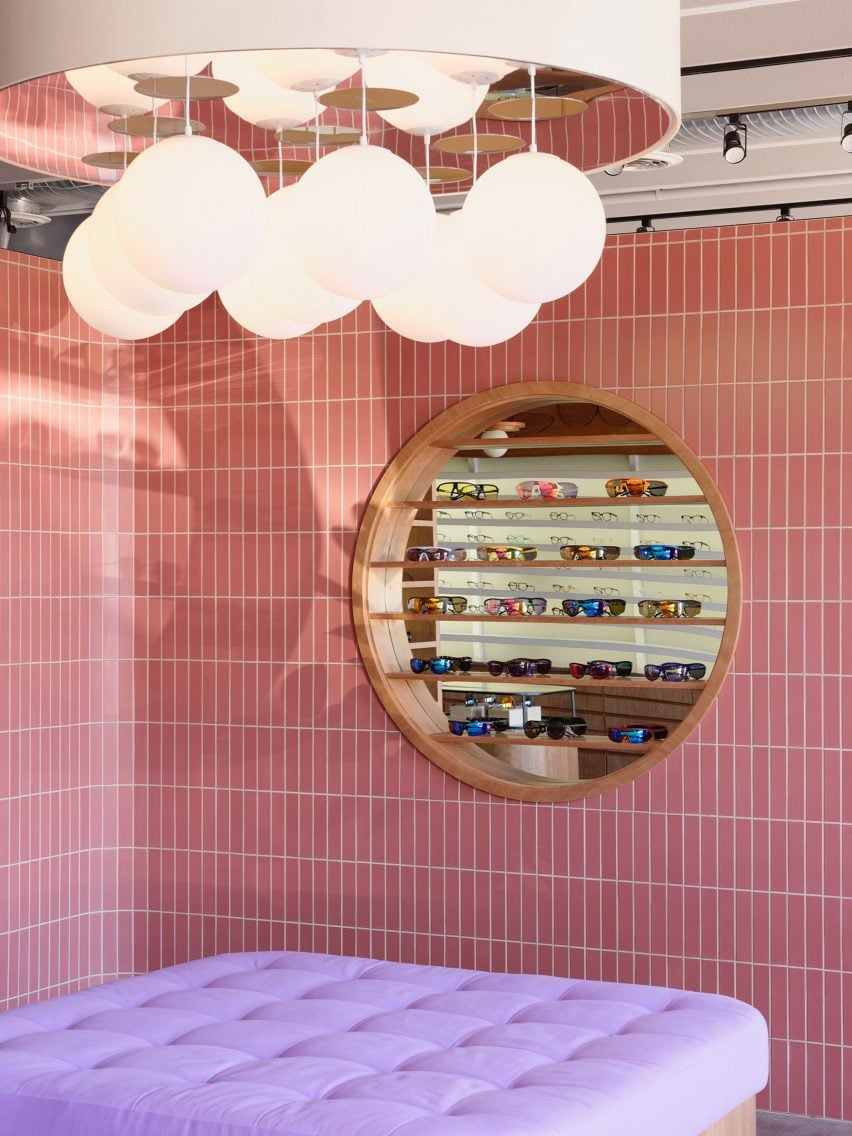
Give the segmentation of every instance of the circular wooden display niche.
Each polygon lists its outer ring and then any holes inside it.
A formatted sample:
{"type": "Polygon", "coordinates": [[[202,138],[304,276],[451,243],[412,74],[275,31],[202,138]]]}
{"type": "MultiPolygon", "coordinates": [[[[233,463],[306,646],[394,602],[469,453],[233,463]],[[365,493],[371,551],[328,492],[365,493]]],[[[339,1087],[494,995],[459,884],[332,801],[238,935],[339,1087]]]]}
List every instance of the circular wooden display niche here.
{"type": "Polygon", "coordinates": [[[353,604],[359,646],[373,686],[398,727],[426,757],[463,782],[506,798],[559,802],[598,794],[643,774],[683,742],[713,702],[734,650],[740,617],[741,589],[737,550],[730,517],[720,495],[701,462],[661,420],[619,396],[568,382],[527,382],[491,390],[465,400],[436,417],[403,448],[376,485],[360,531],[353,568],[353,604]],[[497,696],[486,712],[505,719],[511,699],[514,722],[526,716],[582,716],[589,728],[581,739],[529,738],[520,727],[474,740],[449,732],[448,716],[486,714],[484,707],[464,707],[465,696],[481,703],[485,695],[497,696]],[[554,670],[545,677],[494,677],[476,663],[517,658],[550,658],[554,670]],[[643,675],[645,663],[703,662],[707,676],[701,681],[650,681],[643,675]],[[424,615],[407,612],[409,598],[435,595],[464,597],[474,613],[424,615]],[[594,660],[631,661],[632,675],[609,679],[571,678],[566,664],[594,660]],[[438,655],[471,656],[475,666],[469,673],[415,675],[409,662],[438,655]],[[666,495],[608,498],[604,482],[620,477],[666,481],[666,495]],[[701,611],[694,617],[643,618],[637,605],[642,600],[699,600],[701,611]],[[612,743],[606,729],[631,723],[667,725],[668,737],[644,744],[612,743]],[[561,615],[563,599],[623,599],[624,614],[598,617],[561,615]],[[515,487],[523,480],[575,483],[577,498],[522,500],[515,487]],[[484,614],[485,599],[545,597],[545,615],[484,614]],[[639,560],[633,546],[650,542],[696,546],[693,560],[639,560]],[[482,561],[476,554],[481,544],[534,546],[535,560],[482,561]],[[464,561],[414,563],[405,558],[408,546],[465,548],[464,561]],[[564,560],[558,550],[564,544],[619,546],[616,560],[564,560]],[[497,496],[447,498],[436,491],[440,482],[498,486],[497,496]],[[500,424],[512,430],[507,440],[481,442],[481,433],[500,424]],[[486,456],[483,446],[506,449],[504,456],[486,456]]]}

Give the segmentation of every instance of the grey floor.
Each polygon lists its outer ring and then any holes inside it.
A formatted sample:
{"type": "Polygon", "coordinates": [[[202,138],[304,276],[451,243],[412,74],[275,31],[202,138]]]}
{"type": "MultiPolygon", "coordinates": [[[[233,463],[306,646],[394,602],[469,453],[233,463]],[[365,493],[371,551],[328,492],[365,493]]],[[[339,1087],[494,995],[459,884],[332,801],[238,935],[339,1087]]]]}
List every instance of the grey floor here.
{"type": "Polygon", "coordinates": [[[759,1112],[757,1123],[757,1136],[852,1136],[852,1123],[829,1120],[823,1120],[775,1113],[759,1112]]]}

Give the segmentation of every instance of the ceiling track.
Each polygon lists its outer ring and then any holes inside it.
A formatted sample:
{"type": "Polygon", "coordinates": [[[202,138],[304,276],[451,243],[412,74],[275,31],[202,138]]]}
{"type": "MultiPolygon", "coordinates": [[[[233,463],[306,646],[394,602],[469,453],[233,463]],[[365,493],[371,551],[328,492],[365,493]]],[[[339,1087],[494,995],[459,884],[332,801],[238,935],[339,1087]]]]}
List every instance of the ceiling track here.
{"type": "Polygon", "coordinates": [[[734,60],[709,64],[700,64],[688,66],[681,69],[681,76],[686,77],[771,67],[786,66],[804,63],[836,60],[852,58],[852,46],[842,48],[828,49],[811,52],[796,53],[742,60],[734,60]]]}

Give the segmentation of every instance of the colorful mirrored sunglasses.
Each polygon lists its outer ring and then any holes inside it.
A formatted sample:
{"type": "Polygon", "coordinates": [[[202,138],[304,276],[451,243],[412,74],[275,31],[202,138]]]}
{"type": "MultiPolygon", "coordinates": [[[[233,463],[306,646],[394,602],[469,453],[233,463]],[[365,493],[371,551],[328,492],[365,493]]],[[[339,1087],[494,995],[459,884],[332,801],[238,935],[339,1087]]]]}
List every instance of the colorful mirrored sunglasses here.
{"type": "Polygon", "coordinates": [[[406,559],[413,561],[433,560],[438,561],[464,561],[467,557],[467,550],[459,547],[453,548],[441,546],[413,546],[406,549],[406,559]]]}
{"type": "Polygon", "coordinates": [[[701,613],[701,602],[693,600],[641,600],[638,605],[639,612],[645,618],[668,618],[695,617],[701,613]]]}
{"type": "Polygon", "coordinates": [[[500,495],[497,485],[490,484],[459,482],[443,482],[437,485],[436,492],[439,497],[454,500],[459,500],[467,497],[479,500],[500,495]]]}
{"type": "Polygon", "coordinates": [[[665,681],[701,681],[706,675],[706,665],[699,663],[687,663],[668,662],[660,664],[646,664],[644,668],[645,677],[652,682],[661,678],[665,681]]]}
{"type": "Polygon", "coordinates": [[[588,599],[580,600],[566,599],[561,602],[561,607],[552,608],[554,614],[563,614],[574,617],[580,614],[590,617],[617,616],[623,614],[627,603],[622,599],[588,599]]]}
{"type": "Polygon", "coordinates": [[[506,661],[492,660],[488,661],[487,666],[489,674],[496,677],[504,672],[511,677],[530,677],[549,673],[552,666],[552,660],[545,658],[538,659],[526,658],[516,658],[506,661]]]}
{"type": "Polygon", "coordinates": [[[635,546],[633,550],[636,558],[646,561],[655,560],[692,560],[695,555],[695,547],[684,545],[677,546],[664,544],[648,543],[642,543],[635,546]]]}
{"type": "Polygon", "coordinates": [[[567,544],[560,547],[560,554],[563,559],[570,560],[614,560],[619,558],[621,551],[620,547],[603,545],[596,546],[572,544],[567,544]]]}
{"type": "Polygon", "coordinates": [[[526,722],[523,727],[525,735],[529,738],[536,738],[545,732],[549,738],[556,740],[566,737],[573,738],[578,738],[585,734],[587,729],[587,723],[583,718],[575,716],[568,717],[550,717],[544,720],[531,720],[526,722]]]}
{"type": "Polygon", "coordinates": [[[436,656],[430,659],[411,658],[410,663],[411,670],[416,674],[421,674],[428,670],[435,674],[443,674],[452,673],[457,669],[463,672],[470,672],[472,665],[472,657],[436,656]]]}
{"type": "Polygon", "coordinates": [[[610,727],[607,731],[609,739],[615,743],[627,742],[631,744],[644,744],[652,740],[661,740],[667,736],[669,730],[666,726],[655,724],[630,724],[620,727],[610,727]]]}
{"type": "Polygon", "coordinates": [[[666,494],[669,485],[662,481],[644,479],[640,478],[613,478],[604,483],[608,497],[633,496],[662,496],[666,494]]]}
{"type": "Polygon", "coordinates": [[[516,491],[519,498],[526,499],[551,499],[572,498],[578,495],[578,486],[571,482],[562,482],[543,480],[524,480],[517,484],[516,491]]]}
{"type": "Polygon", "coordinates": [[[438,613],[445,614],[454,613],[458,614],[466,611],[468,605],[465,597],[457,596],[432,596],[428,597],[410,597],[407,602],[407,608],[409,612],[418,613],[438,613]]]}
{"type": "Polygon", "coordinates": [[[459,736],[466,734],[469,736],[479,736],[488,735],[492,733],[494,727],[492,722],[481,719],[475,719],[468,721],[449,721],[449,729],[452,734],[459,736]]]}
{"type": "Polygon", "coordinates": [[[486,613],[490,615],[512,616],[519,615],[540,615],[545,613],[547,606],[547,600],[542,597],[514,598],[510,597],[496,598],[488,598],[484,601],[483,606],[486,613]]]}
{"type": "Polygon", "coordinates": [[[594,660],[585,664],[576,662],[568,663],[568,670],[572,677],[581,678],[588,676],[594,679],[609,679],[617,677],[628,677],[632,672],[632,662],[626,660],[617,662],[612,662],[604,660],[594,660]]]}
{"type": "Polygon", "coordinates": [[[531,546],[509,545],[496,545],[484,544],[476,549],[476,555],[478,559],[487,561],[508,560],[534,560],[537,556],[537,549],[531,546]]]}

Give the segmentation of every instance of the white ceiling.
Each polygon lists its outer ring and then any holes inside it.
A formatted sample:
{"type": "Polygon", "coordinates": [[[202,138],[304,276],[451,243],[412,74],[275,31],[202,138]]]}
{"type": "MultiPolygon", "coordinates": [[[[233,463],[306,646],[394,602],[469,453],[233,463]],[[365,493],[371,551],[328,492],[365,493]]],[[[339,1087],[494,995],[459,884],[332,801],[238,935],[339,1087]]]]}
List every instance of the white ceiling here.
{"type": "MultiPolygon", "coordinates": [[[[683,128],[669,148],[684,157],[683,163],[667,170],[594,177],[610,218],[667,212],[730,209],[740,205],[765,205],[764,212],[657,219],[655,228],[772,220],[781,205],[831,199],[830,206],[793,208],[795,217],[852,213],[852,205],[835,203],[837,198],[852,198],[852,156],[839,147],[841,113],[852,96],[852,56],[795,61],[690,74],[692,68],[852,49],[852,2],[848,0],[735,0],[707,3],[696,0],[682,0],[683,128]],[[722,114],[758,108],[771,108],[750,118],[749,151],[745,162],[729,166],[721,156],[722,114]]],[[[636,221],[612,226],[613,231],[633,231],[636,221]]]]}

